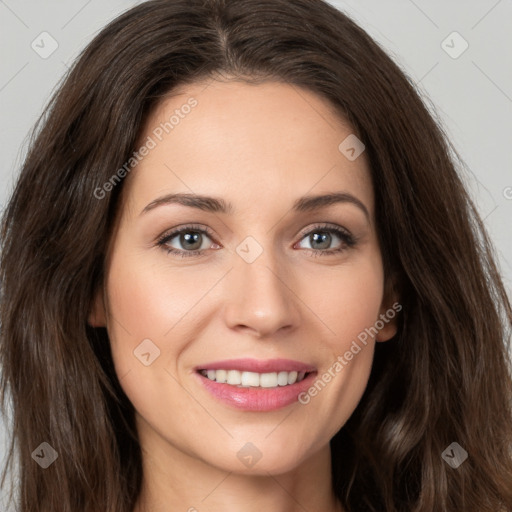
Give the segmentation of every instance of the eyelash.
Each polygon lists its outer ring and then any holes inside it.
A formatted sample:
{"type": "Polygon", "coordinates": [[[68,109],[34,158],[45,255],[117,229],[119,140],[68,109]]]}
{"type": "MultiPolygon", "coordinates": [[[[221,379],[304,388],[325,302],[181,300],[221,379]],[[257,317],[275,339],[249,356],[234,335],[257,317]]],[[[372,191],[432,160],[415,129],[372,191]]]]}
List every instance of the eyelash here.
{"type": "MultiPolygon", "coordinates": [[[[313,257],[334,255],[353,247],[357,244],[357,239],[350,233],[346,230],[337,226],[332,226],[324,224],[314,226],[310,230],[302,235],[301,240],[310,235],[316,232],[327,233],[334,233],[342,242],[342,246],[337,249],[324,250],[318,249],[302,249],[308,251],[313,257]]],[[[213,240],[213,233],[207,228],[196,225],[187,225],[176,229],[159,237],[156,245],[160,247],[169,254],[173,254],[182,257],[199,256],[204,250],[185,251],[168,247],[167,243],[174,238],[182,233],[194,233],[205,234],[213,240]]]]}

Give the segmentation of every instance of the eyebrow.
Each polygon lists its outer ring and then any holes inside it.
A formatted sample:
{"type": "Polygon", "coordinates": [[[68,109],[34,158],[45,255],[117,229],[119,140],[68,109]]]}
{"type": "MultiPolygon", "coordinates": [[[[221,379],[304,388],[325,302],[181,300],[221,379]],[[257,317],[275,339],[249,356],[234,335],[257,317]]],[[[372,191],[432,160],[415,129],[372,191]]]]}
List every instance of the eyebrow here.
{"type": "MultiPolygon", "coordinates": [[[[156,199],[151,202],[142,210],[141,215],[161,206],[173,204],[177,204],[213,213],[233,214],[234,210],[233,205],[221,198],[187,193],[173,193],[162,196],[156,199]]],[[[336,192],[328,194],[304,196],[296,200],[292,206],[292,210],[298,213],[302,213],[314,211],[337,203],[348,203],[357,206],[365,215],[368,220],[370,220],[370,214],[364,203],[352,194],[345,192],[336,192]]]]}

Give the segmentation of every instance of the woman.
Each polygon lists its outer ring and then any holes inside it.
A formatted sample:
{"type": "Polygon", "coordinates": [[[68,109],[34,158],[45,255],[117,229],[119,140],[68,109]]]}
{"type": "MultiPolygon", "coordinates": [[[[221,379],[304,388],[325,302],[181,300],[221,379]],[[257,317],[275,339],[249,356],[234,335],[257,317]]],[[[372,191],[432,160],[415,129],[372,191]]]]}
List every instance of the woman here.
{"type": "Polygon", "coordinates": [[[12,393],[14,444],[20,468],[19,511],[146,511],[191,510],[471,511],[512,510],[512,389],[506,329],[512,320],[512,310],[495,265],[490,242],[450,158],[451,147],[403,73],[357,25],[326,3],[303,0],[175,1],[153,0],[135,7],[112,22],[87,47],[52,101],[23,168],[3,221],[1,348],[3,405],[12,393]]]}

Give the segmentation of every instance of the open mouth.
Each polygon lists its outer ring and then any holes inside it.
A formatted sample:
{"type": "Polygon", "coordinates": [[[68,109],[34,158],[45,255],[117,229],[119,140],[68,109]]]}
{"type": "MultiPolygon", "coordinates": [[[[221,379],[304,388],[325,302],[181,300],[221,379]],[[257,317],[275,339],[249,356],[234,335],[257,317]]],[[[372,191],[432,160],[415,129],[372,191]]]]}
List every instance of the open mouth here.
{"type": "Polygon", "coordinates": [[[232,386],[243,388],[251,387],[258,388],[273,388],[290,386],[303,380],[309,376],[312,372],[283,371],[263,373],[236,370],[212,369],[198,369],[198,373],[210,380],[219,383],[228,384],[232,386]]]}
{"type": "Polygon", "coordinates": [[[316,367],[310,364],[288,359],[274,359],[260,360],[244,358],[203,363],[195,368],[195,374],[203,388],[217,400],[231,408],[252,412],[270,412],[297,403],[299,394],[304,392],[312,384],[318,372],[316,367]]]}

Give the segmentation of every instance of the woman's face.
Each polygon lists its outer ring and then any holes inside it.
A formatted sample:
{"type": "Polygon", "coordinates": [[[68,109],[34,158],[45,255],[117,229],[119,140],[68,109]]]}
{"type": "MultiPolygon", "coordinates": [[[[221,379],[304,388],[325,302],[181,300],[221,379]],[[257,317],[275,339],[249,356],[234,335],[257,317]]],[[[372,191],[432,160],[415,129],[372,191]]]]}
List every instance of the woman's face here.
{"type": "Polygon", "coordinates": [[[384,296],[383,267],[375,229],[373,192],[366,155],[348,127],[332,112],[327,101],[303,89],[274,81],[254,86],[243,82],[215,82],[190,85],[158,106],[149,119],[140,141],[139,161],[124,182],[123,201],[107,267],[104,297],[98,296],[89,319],[92,325],[107,325],[116,371],[124,391],[134,405],[142,447],[188,458],[230,471],[260,474],[285,472],[306,462],[323,448],[353,413],[367,385],[376,341],[385,341],[395,334],[394,320],[381,321],[394,300],[384,296]],[[311,200],[329,194],[340,194],[337,201],[311,200]],[[187,228],[180,234],[172,233],[178,228],[187,228]]]}

